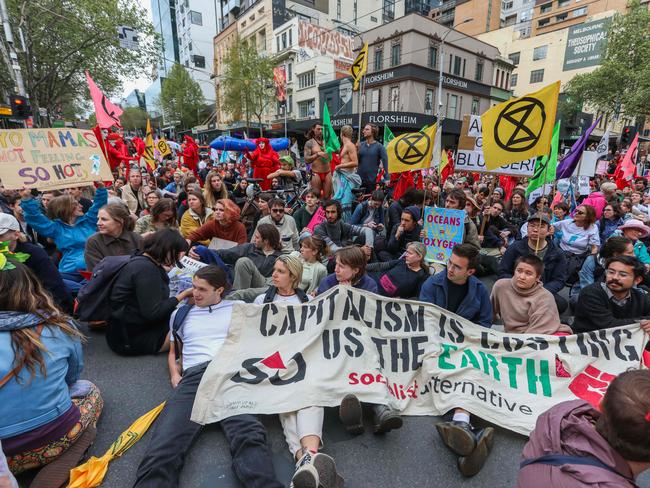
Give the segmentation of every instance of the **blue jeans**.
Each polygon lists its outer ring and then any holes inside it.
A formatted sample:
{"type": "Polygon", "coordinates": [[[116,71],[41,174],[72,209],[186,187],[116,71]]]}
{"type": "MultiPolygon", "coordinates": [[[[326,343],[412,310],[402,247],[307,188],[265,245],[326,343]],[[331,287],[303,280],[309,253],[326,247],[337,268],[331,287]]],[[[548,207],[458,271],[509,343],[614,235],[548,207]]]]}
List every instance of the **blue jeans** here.
{"type": "Polygon", "coordinates": [[[61,272],[60,274],[65,286],[70,293],[74,296],[76,296],[81,287],[88,282],[78,273],[73,273],[61,272]]]}
{"type": "MultiPolygon", "coordinates": [[[[191,445],[200,433],[202,426],[190,420],[193,404],[200,381],[208,365],[207,362],[185,370],[181,381],[168,400],[163,410],[154,423],[149,444],[138,468],[134,488],[176,488],[179,483],[179,475],[184,463],[185,457],[191,445]]],[[[270,450],[267,443],[265,427],[254,415],[237,415],[220,421],[220,425],[229,443],[232,459],[232,467],[242,484],[247,488],[282,488],[283,486],[276,478],[270,450]]]]}

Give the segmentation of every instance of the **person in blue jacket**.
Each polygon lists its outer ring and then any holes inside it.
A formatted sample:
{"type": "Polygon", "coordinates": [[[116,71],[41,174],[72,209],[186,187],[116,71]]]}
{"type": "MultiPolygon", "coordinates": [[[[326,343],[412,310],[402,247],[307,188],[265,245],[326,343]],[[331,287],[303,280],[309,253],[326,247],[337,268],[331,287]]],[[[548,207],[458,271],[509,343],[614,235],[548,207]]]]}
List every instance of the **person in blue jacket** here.
{"type": "Polygon", "coordinates": [[[15,474],[44,466],[29,485],[44,488],[57,488],[67,481],[70,469],[75,467],[95,438],[97,421],[102,411],[103,401],[98,388],[88,381],[79,381],[83,365],[81,341],[83,337],[71,319],[60,310],[28,267],[16,260],[26,256],[0,254],[0,439],[11,471],[15,474]]]}
{"type": "Polygon", "coordinates": [[[349,223],[353,225],[368,227],[377,233],[378,233],[384,230],[384,213],[383,202],[385,198],[385,193],[381,190],[375,190],[372,193],[370,198],[356,206],[349,223]]]}
{"type": "Polygon", "coordinates": [[[422,286],[419,297],[420,301],[428,302],[450,311],[478,325],[486,327],[492,327],[492,308],[488,290],[479,279],[473,276],[479,263],[479,252],[475,247],[465,244],[460,244],[453,248],[446,270],[428,278],[422,286]]]}
{"type": "Polygon", "coordinates": [[[84,279],[78,271],[86,269],[84,254],[86,242],[90,236],[97,232],[97,220],[99,209],[107,204],[108,196],[107,189],[99,182],[93,203],[88,212],[84,214],[81,206],[71,195],[63,195],[56,197],[49,202],[46,216],[38,201],[32,198],[30,190],[24,190],[20,193],[22,198],[21,205],[26,223],[43,236],[51,238],[62,255],[59,265],[59,270],[66,286],[70,292],[76,293],[80,288],[84,279]]]}
{"type": "MultiPolygon", "coordinates": [[[[480,326],[491,327],[493,312],[489,294],[485,286],[473,275],[479,263],[479,252],[472,244],[462,244],[454,247],[446,270],[431,277],[423,284],[419,300],[432,303],[450,311],[480,326]]],[[[459,457],[457,465],[460,472],[465,476],[473,476],[479,472],[488,456],[491,448],[494,434],[494,428],[477,429],[470,425],[470,413],[460,408],[455,408],[451,421],[439,422],[436,427],[445,445],[459,457]]]]}

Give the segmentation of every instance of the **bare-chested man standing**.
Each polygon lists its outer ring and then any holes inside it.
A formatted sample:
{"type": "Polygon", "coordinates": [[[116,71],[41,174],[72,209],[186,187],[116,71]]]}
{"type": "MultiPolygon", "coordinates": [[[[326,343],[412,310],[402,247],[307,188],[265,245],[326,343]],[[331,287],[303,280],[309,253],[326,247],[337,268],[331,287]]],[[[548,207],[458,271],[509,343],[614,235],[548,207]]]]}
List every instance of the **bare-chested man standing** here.
{"type": "Polygon", "coordinates": [[[341,170],[347,173],[355,172],[358,165],[358,158],[356,145],[352,142],[353,132],[353,127],[346,125],[340,129],[340,136],[342,144],[340,152],[340,157],[341,163],[336,168],[337,170],[341,170]]]}
{"type": "Polygon", "coordinates": [[[308,140],[305,145],[304,152],[304,158],[306,163],[311,165],[311,188],[315,191],[321,194],[322,198],[329,199],[332,195],[332,183],[331,168],[327,153],[324,151],[323,144],[322,124],[315,123],[307,134],[308,140]]]}

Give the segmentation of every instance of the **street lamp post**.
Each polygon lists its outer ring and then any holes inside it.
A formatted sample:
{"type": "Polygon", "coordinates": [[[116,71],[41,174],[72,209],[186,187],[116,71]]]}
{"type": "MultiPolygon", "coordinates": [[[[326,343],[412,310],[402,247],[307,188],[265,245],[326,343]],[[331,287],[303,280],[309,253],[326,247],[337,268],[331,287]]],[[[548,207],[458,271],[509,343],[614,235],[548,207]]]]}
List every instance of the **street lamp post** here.
{"type": "MultiPolygon", "coordinates": [[[[443,74],[444,52],[444,46],[446,38],[457,26],[470,22],[474,19],[472,18],[468,18],[452,26],[445,34],[442,38],[440,45],[439,79],[438,90],[438,107],[436,119],[437,123],[440,124],[442,123],[442,88],[443,74]]],[[[463,33],[463,36],[467,35],[463,33]]]]}

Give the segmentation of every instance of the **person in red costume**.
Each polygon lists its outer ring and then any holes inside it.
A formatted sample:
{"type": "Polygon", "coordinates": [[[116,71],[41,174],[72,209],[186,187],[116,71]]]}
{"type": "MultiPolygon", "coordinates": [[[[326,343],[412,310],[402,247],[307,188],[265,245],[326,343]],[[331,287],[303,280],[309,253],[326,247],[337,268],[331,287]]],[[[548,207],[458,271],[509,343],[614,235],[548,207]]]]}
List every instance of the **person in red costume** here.
{"type": "Polygon", "coordinates": [[[199,153],[199,147],[191,136],[185,134],[184,139],[182,156],[184,165],[193,172],[196,178],[199,179],[198,171],[199,153]]]}
{"type": "Polygon", "coordinates": [[[251,162],[253,169],[253,178],[259,178],[263,180],[259,183],[261,190],[269,190],[271,187],[271,181],[267,179],[267,176],[280,168],[280,163],[279,156],[271,146],[267,138],[261,137],[256,139],[256,149],[251,153],[246,150],[245,155],[251,162]]]}
{"type": "Polygon", "coordinates": [[[129,153],[128,149],[121,136],[116,133],[110,133],[107,138],[106,150],[109,164],[112,170],[115,170],[123,161],[128,167],[128,162],[134,159],[129,153]]]}
{"type": "Polygon", "coordinates": [[[135,146],[137,159],[140,160],[143,155],[146,148],[146,145],[144,141],[139,137],[134,137],[132,140],[133,145],[135,146]]]}

